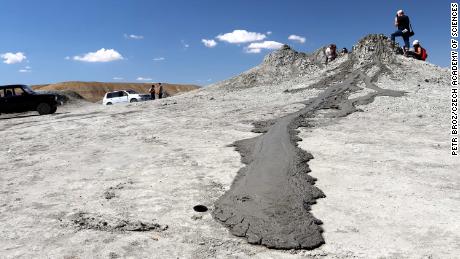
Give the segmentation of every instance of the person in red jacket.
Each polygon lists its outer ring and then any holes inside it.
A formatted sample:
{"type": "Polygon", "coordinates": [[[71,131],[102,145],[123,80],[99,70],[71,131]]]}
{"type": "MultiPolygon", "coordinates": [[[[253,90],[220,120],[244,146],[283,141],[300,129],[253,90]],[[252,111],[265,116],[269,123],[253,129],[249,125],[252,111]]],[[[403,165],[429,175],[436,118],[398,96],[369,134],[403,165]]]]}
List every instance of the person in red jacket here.
{"type": "Polygon", "coordinates": [[[413,43],[414,50],[412,51],[407,51],[406,54],[407,57],[411,57],[416,59],[425,61],[428,55],[427,54],[426,50],[421,46],[419,41],[418,40],[414,40],[413,43]]]}

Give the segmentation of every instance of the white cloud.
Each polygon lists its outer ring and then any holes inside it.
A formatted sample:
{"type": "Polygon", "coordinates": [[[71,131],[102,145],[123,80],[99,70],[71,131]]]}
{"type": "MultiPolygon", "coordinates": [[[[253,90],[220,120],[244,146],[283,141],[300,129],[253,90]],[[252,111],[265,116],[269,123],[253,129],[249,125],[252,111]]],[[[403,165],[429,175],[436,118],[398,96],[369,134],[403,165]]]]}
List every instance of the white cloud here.
{"type": "Polygon", "coordinates": [[[72,58],[70,56],[66,56],[65,59],[66,60],[70,60],[72,58]]]}
{"type": "Polygon", "coordinates": [[[290,35],[288,38],[289,40],[298,42],[303,44],[304,42],[305,44],[306,39],[307,38],[299,36],[297,35],[290,35]]]}
{"type": "Polygon", "coordinates": [[[211,48],[215,47],[217,44],[217,42],[216,41],[212,39],[210,40],[206,39],[202,39],[202,42],[206,47],[211,48]]]}
{"type": "Polygon", "coordinates": [[[259,33],[255,32],[249,32],[245,30],[234,30],[233,32],[229,33],[221,34],[216,37],[218,40],[236,44],[240,43],[244,43],[258,41],[264,40],[267,36],[264,34],[259,33]]]}
{"type": "Polygon", "coordinates": [[[6,64],[11,64],[20,63],[28,58],[22,53],[24,52],[20,52],[14,53],[9,52],[0,55],[1,58],[5,60],[2,62],[6,64]]]}
{"type": "Polygon", "coordinates": [[[267,35],[271,35],[272,33],[272,31],[267,31],[266,33],[267,35]]]}
{"type": "Polygon", "coordinates": [[[19,72],[24,73],[28,73],[33,71],[30,69],[33,69],[29,66],[25,66],[24,68],[19,70],[19,72]]]}
{"type": "Polygon", "coordinates": [[[29,66],[28,66],[24,67],[24,68],[19,70],[20,73],[27,73],[32,72],[31,67],[29,66]]]}
{"type": "Polygon", "coordinates": [[[262,42],[252,43],[247,47],[246,52],[249,53],[260,53],[262,49],[269,49],[274,50],[272,49],[277,49],[281,48],[284,44],[274,41],[266,41],[262,42]]]}
{"type": "Polygon", "coordinates": [[[125,78],[121,77],[113,77],[113,80],[122,80],[125,78]]]}
{"type": "Polygon", "coordinates": [[[122,55],[120,53],[113,49],[107,49],[103,48],[95,52],[90,52],[82,56],[74,56],[73,59],[77,61],[90,62],[109,62],[123,59],[122,55]]]}
{"type": "Polygon", "coordinates": [[[163,57],[157,57],[152,60],[156,61],[163,61],[166,59],[163,57]]]}
{"type": "Polygon", "coordinates": [[[140,81],[152,81],[152,78],[149,78],[139,77],[135,80],[140,81]]]}
{"type": "Polygon", "coordinates": [[[184,49],[187,49],[191,46],[183,40],[181,40],[181,42],[183,46],[184,49]]]}
{"type": "Polygon", "coordinates": [[[141,40],[144,39],[144,36],[140,35],[136,35],[132,34],[128,35],[129,34],[124,34],[124,37],[127,39],[141,40]]]}
{"type": "Polygon", "coordinates": [[[209,82],[208,83],[213,81],[213,79],[211,78],[209,78],[205,80],[197,79],[196,82],[203,83],[209,82]]]}
{"type": "Polygon", "coordinates": [[[246,53],[260,53],[261,51],[261,49],[248,49],[247,48],[246,53]]]}

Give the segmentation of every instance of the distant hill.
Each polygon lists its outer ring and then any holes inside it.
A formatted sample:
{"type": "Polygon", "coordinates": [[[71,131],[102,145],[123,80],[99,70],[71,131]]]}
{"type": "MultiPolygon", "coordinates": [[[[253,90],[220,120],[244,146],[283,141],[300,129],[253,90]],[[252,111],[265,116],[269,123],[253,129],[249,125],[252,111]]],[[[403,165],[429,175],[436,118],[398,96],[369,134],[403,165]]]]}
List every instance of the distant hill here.
{"type": "MultiPolygon", "coordinates": [[[[106,92],[118,90],[129,89],[136,91],[140,93],[147,93],[150,88],[152,84],[150,83],[116,83],[94,82],[90,82],[73,81],[69,82],[65,82],[53,84],[43,85],[34,85],[31,87],[35,90],[48,91],[59,91],[72,92],[76,93],[82,97],[86,100],[92,102],[97,102],[103,99],[106,92]]],[[[182,92],[186,92],[194,90],[201,87],[194,85],[170,84],[166,83],[162,83],[165,92],[167,96],[175,95],[182,92]]]]}

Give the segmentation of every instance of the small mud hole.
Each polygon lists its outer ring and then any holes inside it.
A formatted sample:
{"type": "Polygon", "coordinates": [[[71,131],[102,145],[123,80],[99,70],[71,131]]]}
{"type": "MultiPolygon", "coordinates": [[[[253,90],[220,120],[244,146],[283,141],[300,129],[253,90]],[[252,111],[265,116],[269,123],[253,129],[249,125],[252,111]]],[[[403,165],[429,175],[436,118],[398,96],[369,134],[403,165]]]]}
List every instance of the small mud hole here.
{"type": "Polygon", "coordinates": [[[197,205],[193,207],[194,211],[199,212],[207,212],[208,210],[208,208],[206,206],[202,205],[197,205]]]}

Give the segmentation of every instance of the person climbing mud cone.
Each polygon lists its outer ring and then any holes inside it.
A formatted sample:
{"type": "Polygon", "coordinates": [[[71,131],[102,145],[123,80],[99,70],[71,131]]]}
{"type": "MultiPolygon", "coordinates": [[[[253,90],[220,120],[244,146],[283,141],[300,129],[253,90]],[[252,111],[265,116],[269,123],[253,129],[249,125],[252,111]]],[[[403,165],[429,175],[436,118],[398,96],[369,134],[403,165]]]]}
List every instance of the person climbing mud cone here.
{"type": "Polygon", "coordinates": [[[327,48],[325,52],[326,56],[326,64],[327,64],[331,61],[335,60],[337,56],[336,47],[336,45],[334,44],[330,44],[327,48]]]}
{"type": "Polygon", "coordinates": [[[391,34],[391,40],[395,45],[395,38],[398,37],[402,37],[404,41],[404,51],[406,51],[410,46],[409,39],[413,34],[412,30],[411,29],[410,21],[409,17],[405,14],[403,10],[399,10],[396,15],[394,24],[398,28],[395,32],[391,34]]]}

